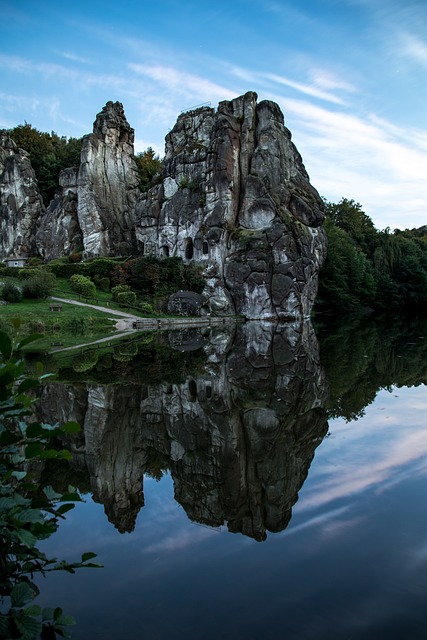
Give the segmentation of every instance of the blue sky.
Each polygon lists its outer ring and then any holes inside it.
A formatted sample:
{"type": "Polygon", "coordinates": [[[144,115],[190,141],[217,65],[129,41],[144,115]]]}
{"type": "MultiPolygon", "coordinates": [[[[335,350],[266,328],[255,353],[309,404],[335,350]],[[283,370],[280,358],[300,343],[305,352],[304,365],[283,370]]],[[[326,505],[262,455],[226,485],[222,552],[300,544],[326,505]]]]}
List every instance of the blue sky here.
{"type": "Polygon", "coordinates": [[[427,224],[427,3],[422,0],[219,0],[210,3],[203,0],[76,1],[70,3],[0,0],[0,128],[9,128],[26,121],[41,130],[75,137],[91,132],[94,118],[108,100],[122,101],[128,121],[135,130],[136,152],[152,145],[162,156],[165,135],[173,126],[180,111],[204,102],[217,103],[254,89],[261,99],[272,99],[280,105],[314,186],[324,198],[336,202],[344,196],[359,202],[378,228],[412,228],[427,224]]]}

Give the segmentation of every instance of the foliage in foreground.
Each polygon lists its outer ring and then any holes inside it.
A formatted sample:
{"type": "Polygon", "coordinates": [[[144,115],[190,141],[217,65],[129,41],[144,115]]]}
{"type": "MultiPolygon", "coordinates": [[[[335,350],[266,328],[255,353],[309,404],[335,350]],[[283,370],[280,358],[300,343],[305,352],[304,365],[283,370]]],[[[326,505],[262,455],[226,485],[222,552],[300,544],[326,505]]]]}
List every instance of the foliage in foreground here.
{"type": "Polygon", "coordinates": [[[28,640],[39,638],[46,640],[62,637],[70,637],[65,628],[75,623],[74,618],[63,614],[61,607],[43,608],[34,602],[40,591],[33,578],[51,571],[63,570],[74,573],[77,568],[100,566],[89,561],[96,556],[91,552],[83,554],[80,562],[70,563],[47,557],[37,546],[39,541],[47,538],[57,530],[59,521],[74,506],[73,502],[80,501],[80,497],[73,487],[69,487],[67,494],[59,494],[51,487],[44,487],[43,494],[39,491],[32,471],[36,465],[52,459],[69,459],[71,454],[57,445],[59,438],[79,430],[79,425],[74,422],[53,426],[34,421],[32,406],[35,400],[28,393],[38,388],[49,375],[43,375],[40,370],[37,376],[30,377],[25,374],[25,364],[18,352],[38,337],[34,336],[23,339],[15,347],[7,333],[0,332],[0,600],[1,604],[0,621],[0,637],[28,640]]]}

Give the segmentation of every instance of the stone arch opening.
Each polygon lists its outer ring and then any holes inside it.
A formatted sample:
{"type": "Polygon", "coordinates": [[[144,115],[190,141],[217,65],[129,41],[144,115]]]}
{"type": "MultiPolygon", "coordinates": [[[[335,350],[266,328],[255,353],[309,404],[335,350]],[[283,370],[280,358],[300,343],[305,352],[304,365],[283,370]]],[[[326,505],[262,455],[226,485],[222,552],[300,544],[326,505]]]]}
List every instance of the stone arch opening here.
{"type": "Polygon", "coordinates": [[[202,247],[202,251],[204,255],[207,255],[209,252],[209,246],[207,241],[203,241],[202,247]]]}
{"type": "Polygon", "coordinates": [[[165,257],[169,257],[170,253],[169,248],[167,245],[163,245],[162,248],[162,256],[165,257]]]}

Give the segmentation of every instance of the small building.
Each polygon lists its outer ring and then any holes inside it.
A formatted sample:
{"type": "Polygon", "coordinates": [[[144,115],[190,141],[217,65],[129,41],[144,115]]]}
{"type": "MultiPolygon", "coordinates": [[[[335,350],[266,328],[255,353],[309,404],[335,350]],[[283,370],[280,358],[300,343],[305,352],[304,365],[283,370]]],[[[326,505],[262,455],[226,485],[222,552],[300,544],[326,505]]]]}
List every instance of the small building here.
{"type": "Polygon", "coordinates": [[[26,262],[27,258],[16,256],[11,256],[13,257],[6,258],[5,257],[4,262],[7,267],[24,267],[26,262]]]}

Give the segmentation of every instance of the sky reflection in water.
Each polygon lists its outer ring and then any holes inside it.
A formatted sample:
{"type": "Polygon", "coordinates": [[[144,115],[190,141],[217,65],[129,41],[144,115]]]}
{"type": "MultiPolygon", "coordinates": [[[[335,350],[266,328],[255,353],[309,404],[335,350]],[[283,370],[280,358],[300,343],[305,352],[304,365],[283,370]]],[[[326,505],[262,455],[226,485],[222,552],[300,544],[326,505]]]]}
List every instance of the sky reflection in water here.
{"type": "Polygon", "coordinates": [[[359,419],[347,422],[340,418],[329,421],[329,433],[318,446],[288,526],[279,533],[269,533],[264,543],[228,531],[226,525],[215,528],[191,522],[182,506],[174,500],[173,480],[167,472],[159,483],[146,475],[143,481],[145,500],[132,533],[120,534],[108,521],[101,506],[88,495],[85,502],[70,513],[47,547],[49,555],[74,559],[87,550],[95,550],[105,568],[78,572],[73,576],[57,573],[43,582],[42,604],[59,604],[79,620],[72,637],[78,640],[119,638],[159,640],[240,639],[330,640],[335,639],[417,639],[425,637],[425,601],[427,590],[427,472],[426,385],[381,390],[359,419]]]}
{"type": "Polygon", "coordinates": [[[330,422],[330,434],[318,448],[287,530],[270,536],[260,544],[242,535],[190,523],[183,509],[174,501],[171,477],[167,475],[159,482],[145,478],[145,505],[138,517],[134,533],[121,535],[107,521],[101,506],[94,504],[90,497],[70,515],[50,544],[50,553],[73,558],[85,550],[96,549],[105,569],[83,571],[73,576],[59,574],[48,580],[42,596],[47,601],[62,602],[80,621],[73,638],[280,638],[423,638],[427,567],[427,508],[425,503],[427,432],[425,428],[426,387],[381,391],[362,419],[347,424],[340,419],[330,422]]]}

